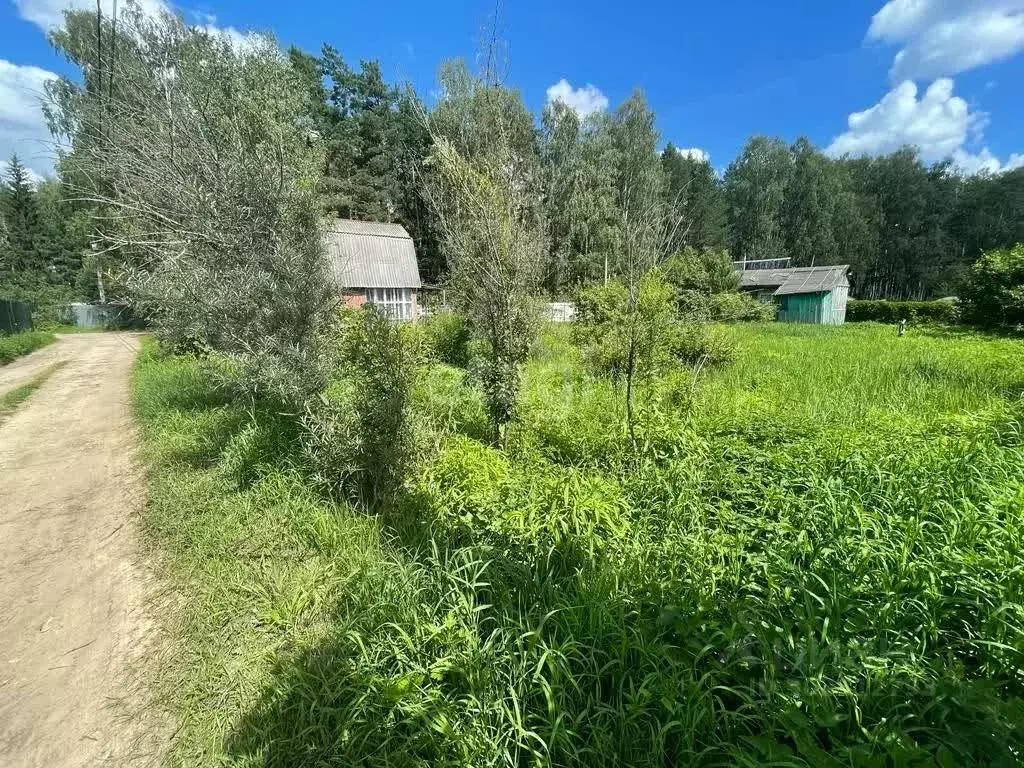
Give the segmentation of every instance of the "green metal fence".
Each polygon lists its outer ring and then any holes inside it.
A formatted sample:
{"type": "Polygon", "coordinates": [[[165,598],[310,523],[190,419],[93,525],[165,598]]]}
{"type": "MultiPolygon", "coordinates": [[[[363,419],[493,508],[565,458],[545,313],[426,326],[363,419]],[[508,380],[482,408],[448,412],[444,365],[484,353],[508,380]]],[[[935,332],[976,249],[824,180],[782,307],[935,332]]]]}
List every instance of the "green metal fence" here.
{"type": "Polygon", "coordinates": [[[33,329],[33,324],[31,306],[24,302],[0,300],[0,334],[8,334],[33,329]]]}

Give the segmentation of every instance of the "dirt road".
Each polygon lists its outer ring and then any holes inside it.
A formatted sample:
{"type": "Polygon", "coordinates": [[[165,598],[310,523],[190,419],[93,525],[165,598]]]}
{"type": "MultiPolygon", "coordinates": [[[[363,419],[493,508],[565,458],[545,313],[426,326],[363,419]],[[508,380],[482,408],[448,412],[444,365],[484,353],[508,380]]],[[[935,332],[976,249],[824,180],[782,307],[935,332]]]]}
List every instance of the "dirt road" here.
{"type": "Polygon", "coordinates": [[[129,680],[132,663],[150,635],[144,599],[149,582],[137,552],[136,517],[144,501],[144,483],[134,458],[135,442],[130,409],[129,374],[139,342],[134,336],[121,334],[66,335],[56,344],[0,369],[0,393],[26,381],[58,361],[66,363],[0,424],[0,766],[7,768],[74,768],[152,764],[154,750],[137,718],[141,697],[129,680]]]}

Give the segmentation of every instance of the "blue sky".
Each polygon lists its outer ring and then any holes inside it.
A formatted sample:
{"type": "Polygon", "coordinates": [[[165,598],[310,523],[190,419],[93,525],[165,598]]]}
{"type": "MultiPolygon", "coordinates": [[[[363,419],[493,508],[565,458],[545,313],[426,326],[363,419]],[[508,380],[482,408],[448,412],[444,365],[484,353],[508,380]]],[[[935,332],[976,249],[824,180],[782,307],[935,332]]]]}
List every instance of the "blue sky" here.
{"type": "MultiPolygon", "coordinates": [[[[663,140],[707,153],[716,167],[724,168],[752,133],[766,133],[792,140],[803,134],[831,153],[870,154],[889,151],[906,142],[917,144],[929,162],[951,156],[965,171],[1006,169],[1024,162],[1024,0],[777,0],[724,0],[688,3],[641,0],[630,2],[506,0],[499,31],[508,44],[508,83],[520,89],[528,106],[539,113],[548,98],[560,98],[583,112],[602,107],[612,109],[640,85],[655,110],[663,140]]],[[[433,89],[437,65],[449,56],[475,57],[492,5],[481,0],[364,2],[271,2],[267,0],[186,0],[178,8],[192,21],[238,32],[273,31],[282,44],[294,43],[313,52],[329,41],[351,62],[378,57],[390,78],[411,81],[423,95],[433,89]]],[[[37,103],[44,79],[68,69],[46,42],[45,31],[68,0],[0,0],[0,158],[16,149],[37,172],[49,172],[51,165],[37,103]]],[[[144,6],[156,7],[167,0],[145,0],[144,6]]],[[[89,0],[71,1],[92,8],[89,0]]]]}

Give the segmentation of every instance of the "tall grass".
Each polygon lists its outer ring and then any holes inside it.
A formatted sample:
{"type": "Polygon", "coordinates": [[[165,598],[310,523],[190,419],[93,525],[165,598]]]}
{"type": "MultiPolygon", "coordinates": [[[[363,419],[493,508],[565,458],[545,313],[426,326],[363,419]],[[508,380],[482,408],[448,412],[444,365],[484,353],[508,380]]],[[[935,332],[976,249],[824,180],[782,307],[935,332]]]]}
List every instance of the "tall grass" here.
{"type": "Polygon", "coordinates": [[[146,531],[178,599],[168,611],[168,650],[158,666],[157,691],[181,720],[171,762],[182,765],[350,766],[505,765],[1014,765],[1024,742],[1024,439],[1024,359],[1015,343],[967,335],[895,337],[889,328],[867,324],[850,329],[769,326],[729,329],[740,345],[737,363],[718,372],[646,381],[638,435],[642,456],[628,449],[612,385],[590,379],[563,332],[542,337],[526,370],[523,407],[504,453],[487,446],[481,399],[456,370],[438,364],[423,370],[416,396],[417,428],[427,447],[396,511],[370,517],[310,492],[288,429],[271,415],[222,400],[193,358],[161,358],[147,345],[135,374],[136,403],[151,469],[146,531]]]}
{"type": "Polygon", "coordinates": [[[0,333],[0,366],[5,365],[40,348],[56,341],[56,337],[52,333],[44,331],[24,331],[4,336],[0,333]]]}

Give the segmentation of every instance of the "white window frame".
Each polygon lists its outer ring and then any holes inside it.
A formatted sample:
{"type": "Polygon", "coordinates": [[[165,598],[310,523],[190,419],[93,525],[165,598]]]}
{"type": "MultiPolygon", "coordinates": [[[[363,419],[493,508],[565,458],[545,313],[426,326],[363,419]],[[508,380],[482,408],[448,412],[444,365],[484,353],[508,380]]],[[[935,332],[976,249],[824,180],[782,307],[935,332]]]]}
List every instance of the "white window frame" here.
{"type": "Polygon", "coordinates": [[[413,290],[409,288],[371,288],[366,290],[366,298],[368,302],[380,307],[391,319],[408,321],[413,319],[413,290]]]}

